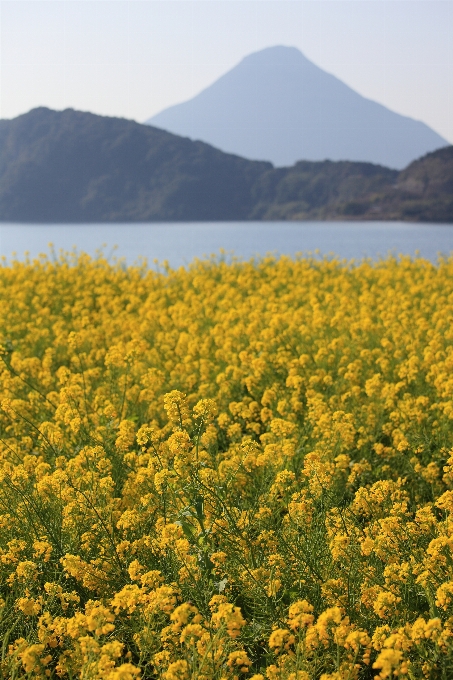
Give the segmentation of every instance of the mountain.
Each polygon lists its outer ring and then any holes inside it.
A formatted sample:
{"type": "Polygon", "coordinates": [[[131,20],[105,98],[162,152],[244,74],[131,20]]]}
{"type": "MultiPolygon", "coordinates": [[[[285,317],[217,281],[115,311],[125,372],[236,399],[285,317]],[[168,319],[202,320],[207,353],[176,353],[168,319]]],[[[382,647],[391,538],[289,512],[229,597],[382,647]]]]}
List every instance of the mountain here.
{"type": "Polygon", "coordinates": [[[194,142],[157,129],[128,120],[99,116],[70,109],[60,112],[41,107],[11,120],[0,120],[0,221],[61,222],[192,220],[233,220],[242,218],[252,210],[251,187],[264,170],[272,168],[270,163],[252,162],[220,151],[202,142],[194,142]]]}
{"type": "MultiPolygon", "coordinates": [[[[345,203],[336,214],[345,216],[352,214],[362,219],[379,219],[442,222],[453,222],[453,145],[428,154],[410,164],[406,169],[399,173],[395,183],[380,193],[369,193],[358,199],[345,203]],[[385,214],[385,218],[380,217],[385,214]]],[[[326,211],[325,218],[329,215],[326,211]]]]}
{"type": "Polygon", "coordinates": [[[417,222],[453,222],[453,145],[428,154],[412,163],[401,172],[373,164],[363,163],[325,161],[321,162],[300,162],[289,168],[274,169],[264,172],[253,187],[254,209],[249,217],[264,220],[394,220],[417,222]]]}
{"type": "Polygon", "coordinates": [[[99,222],[339,219],[369,219],[453,222],[453,145],[433,152],[414,162],[401,172],[375,164],[349,161],[301,161],[290,167],[274,168],[271,163],[247,160],[218,150],[202,142],[195,142],[149,126],[122,119],[99,116],[70,109],[60,112],[40,107],[12,120],[0,120],[0,221],[21,222],[99,222]]]}
{"type": "Polygon", "coordinates": [[[375,102],[363,97],[337,78],[313,64],[297,48],[277,46],[259,51],[245,58],[235,67],[191,100],[168,108],[149,119],[147,123],[189,138],[202,140],[226,152],[237,154],[246,158],[267,160],[278,166],[289,166],[300,160],[346,160],[370,162],[400,169],[418,157],[449,143],[423,123],[398,114],[375,102]]]}
{"type": "Polygon", "coordinates": [[[343,161],[300,161],[291,167],[274,169],[264,172],[253,187],[254,208],[250,215],[252,219],[270,220],[336,219],[354,219],[355,215],[352,208],[346,207],[365,201],[370,201],[372,197],[386,195],[398,180],[399,171],[370,163],[343,161]]]}

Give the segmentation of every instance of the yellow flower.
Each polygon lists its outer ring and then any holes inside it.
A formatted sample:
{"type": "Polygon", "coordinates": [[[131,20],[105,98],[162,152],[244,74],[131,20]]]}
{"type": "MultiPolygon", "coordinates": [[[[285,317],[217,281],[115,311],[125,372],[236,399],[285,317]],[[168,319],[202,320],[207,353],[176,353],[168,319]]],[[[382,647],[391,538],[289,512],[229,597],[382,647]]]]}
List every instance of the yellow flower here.
{"type": "Polygon", "coordinates": [[[295,641],[295,637],[289,630],[285,629],[280,629],[278,628],[271,633],[269,640],[269,647],[274,650],[275,653],[278,654],[284,650],[288,650],[293,645],[295,641]]]}
{"type": "Polygon", "coordinates": [[[236,680],[255,671],[255,680],[345,680],[374,675],[381,679],[433,677],[447,665],[452,646],[453,452],[449,443],[453,428],[453,256],[432,263],[419,258],[400,257],[348,263],[333,257],[267,257],[248,262],[210,258],[176,270],[131,266],[75,253],[4,262],[0,270],[0,561],[4,585],[3,618],[15,618],[14,635],[3,650],[2,673],[9,677],[79,677],[92,680],[128,680],[153,672],[164,680],[236,680]],[[270,659],[258,653],[252,665],[240,641],[257,650],[268,637],[270,659]]]}
{"type": "Polygon", "coordinates": [[[168,668],[163,674],[162,676],[164,680],[188,680],[189,676],[189,666],[185,660],[178,660],[178,661],[171,663],[168,668]]]}
{"type": "Polygon", "coordinates": [[[107,680],[133,680],[138,677],[139,677],[141,673],[139,668],[129,663],[126,663],[119,666],[108,672],[108,674],[104,676],[107,680]]]}
{"type": "Polygon", "coordinates": [[[211,554],[210,557],[211,562],[213,563],[215,567],[219,567],[224,564],[227,559],[227,553],[223,552],[224,551],[220,551],[211,554]]]}
{"type": "Polygon", "coordinates": [[[453,600],[453,581],[449,581],[444,583],[437,589],[436,594],[436,605],[441,608],[445,610],[449,607],[450,604],[453,600]]]}
{"type": "Polygon", "coordinates": [[[216,416],[217,412],[217,407],[213,399],[202,399],[193,407],[193,415],[195,419],[203,419],[203,421],[208,422],[216,416]]]}
{"type": "Polygon", "coordinates": [[[135,438],[135,426],[133,422],[126,420],[122,420],[118,427],[118,434],[116,439],[115,444],[118,450],[125,452],[133,445],[135,438]]]}
{"type": "Polygon", "coordinates": [[[189,412],[186,397],[186,395],[176,389],[164,395],[164,404],[167,415],[170,421],[175,424],[180,425],[189,418],[189,412]]]}
{"type": "Polygon", "coordinates": [[[38,672],[48,665],[52,658],[50,654],[42,656],[45,650],[45,645],[41,644],[32,644],[24,649],[20,654],[22,664],[26,673],[34,673],[38,676],[38,672]]]}
{"type": "Polygon", "coordinates": [[[221,626],[225,626],[228,634],[232,639],[236,639],[239,635],[246,622],[242,615],[240,608],[233,605],[227,602],[221,602],[218,606],[216,611],[212,614],[211,620],[215,628],[220,628],[221,626]]]}
{"type": "Polygon", "coordinates": [[[21,597],[16,600],[16,608],[23,612],[26,616],[36,616],[41,611],[42,607],[42,603],[38,600],[28,597],[21,597]]]}
{"type": "Polygon", "coordinates": [[[235,669],[239,667],[240,672],[247,673],[252,663],[244,650],[239,650],[229,653],[227,664],[230,668],[235,669]]]}
{"type": "Polygon", "coordinates": [[[167,441],[168,446],[173,455],[179,454],[183,454],[188,451],[191,445],[190,437],[187,432],[183,431],[177,431],[171,435],[167,441]]]}
{"type": "Polygon", "coordinates": [[[288,614],[288,624],[291,630],[296,631],[306,626],[312,625],[314,618],[312,613],[314,608],[305,599],[294,603],[290,606],[288,614]]]}
{"type": "Polygon", "coordinates": [[[383,679],[407,675],[407,671],[408,667],[401,651],[393,649],[383,649],[379,654],[376,660],[373,664],[373,668],[380,670],[379,675],[376,677],[383,679]]]}
{"type": "Polygon", "coordinates": [[[393,616],[397,613],[397,605],[401,602],[401,598],[396,596],[391,592],[379,592],[373,604],[373,608],[377,615],[381,618],[387,618],[393,616]]]}

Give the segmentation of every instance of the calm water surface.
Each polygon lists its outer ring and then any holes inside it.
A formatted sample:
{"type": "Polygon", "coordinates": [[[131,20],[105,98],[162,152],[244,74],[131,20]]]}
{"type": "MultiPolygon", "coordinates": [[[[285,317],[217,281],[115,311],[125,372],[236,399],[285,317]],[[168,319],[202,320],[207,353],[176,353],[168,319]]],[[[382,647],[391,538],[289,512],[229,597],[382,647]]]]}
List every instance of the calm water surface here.
{"type": "Polygon", "coordinates": [[[49,252],[49,243],[53,244],[55,251],[76,249],[94,255],[99,248],[109,257],[124,257],[129,264],[141,257],[147,258],[148,262],[168,260],[172,267],[189,264],[194,258],[218,253],[222,249],[243,258],[270,253],[291,255],[319,250],[321,255],[335,254],[346,259],[369,257],[375,259],[391,252],[395,254],[419,255],[435,262],[440,253],[446,255],[453,251],[453,225],[415,224],[392,222],[226,222],[202,223],[88,224],[34,225],[0,223],[0,254],[10,258],[14,253],[21,260],[27,250],[32,258],[43,252],[49,252]]]}

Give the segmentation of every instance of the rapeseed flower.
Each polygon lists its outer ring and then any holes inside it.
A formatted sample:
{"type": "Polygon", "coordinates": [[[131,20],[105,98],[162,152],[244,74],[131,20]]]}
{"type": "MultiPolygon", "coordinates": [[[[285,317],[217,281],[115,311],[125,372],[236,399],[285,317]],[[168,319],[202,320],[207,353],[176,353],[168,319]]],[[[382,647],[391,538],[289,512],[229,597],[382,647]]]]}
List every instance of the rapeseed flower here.
{"type": "Polygon", "coordinates": [[[404,257],[349,263],[333,259],[269,257],[249,262],[208,259],[178,270],[152,271],[144,265],[129,267],[73,253],[55,259],[5,263],[0,271],[0,628],[4,641],[0,675],[13,678],[74,678],[101,680],[344,680],[451,677],[453,668],[453,259],[440,259],[437,265],[404,257]]]}

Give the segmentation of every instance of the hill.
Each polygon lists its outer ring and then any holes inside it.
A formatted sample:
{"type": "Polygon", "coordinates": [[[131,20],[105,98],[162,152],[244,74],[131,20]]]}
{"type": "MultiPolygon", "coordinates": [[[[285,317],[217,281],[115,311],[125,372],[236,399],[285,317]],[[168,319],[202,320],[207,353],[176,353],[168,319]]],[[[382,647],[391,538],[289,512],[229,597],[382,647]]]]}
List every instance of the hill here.
{"type": "Polygon", "coordinates": [[[38,108],[13,120],[0,122],[0,221],[56,222],[194,220],[228,220],[243,219],[252,209],[251,187],[260,175],[272,167],[270,163],[253,162],[223,153],[204,143],[191,141],[160,130],[131,121],[94,115],[69,109],[61,112],[38,108]]]}
{"type": "Polygon", "coordinates": [[[336,220],[388,220],[438,222],[453,222],[453,145],[428,154],[412,163],[401,172],[370,164],[346,162],[300,162],[291,168],[275,169],[265,172],[254,186],[254,210],[251,216],[266,220],[301,220],[305,219],[336,220]]]}
{"type": "Polygon", "coordinates": [[[204,143],[191,141],[152,127],[121,119],[98,116],[69,109],[61,112],[38,108],[15,119],[0,121],[0,221],[25,222],[230,221],[237,220],[368,219],[453,222],[453,146],[429,154],[411,164],[401,172],[375,164],[344,161],[301,161],[289,168],[274,168],[271,163],[251,161],[222,152],[204,143]]]}
{"type": "Polygon", "coordinates": [[[226,152],[234,153],[247,158],[268,160],[278,166],[289,166],[302,159],[320,161],[325,159],[363,161],[401,169],[418,157],[446,145],[447,141],[423,123],[395,113],[383,106],[360,95],[337,78],[318,67],[294,47],[275,46],[249,55],[230,71],[189,101],[173,106],[150,118],[148,123],[180,135],[205,141],[226,152]]]}

